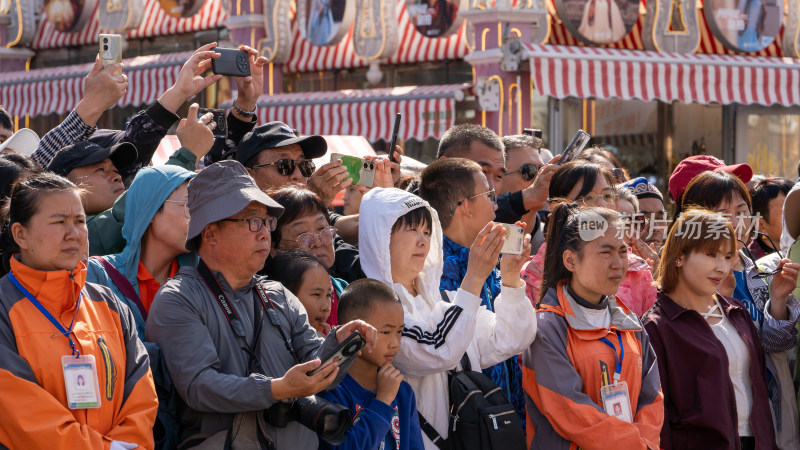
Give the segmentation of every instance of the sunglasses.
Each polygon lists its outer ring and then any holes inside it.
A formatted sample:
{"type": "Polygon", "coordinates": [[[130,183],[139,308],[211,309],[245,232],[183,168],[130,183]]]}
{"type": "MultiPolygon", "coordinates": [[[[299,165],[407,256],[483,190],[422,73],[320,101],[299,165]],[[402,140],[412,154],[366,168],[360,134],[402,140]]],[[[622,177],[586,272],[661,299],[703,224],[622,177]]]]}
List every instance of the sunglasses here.
{"type": "Polygon", "coordinates": [[[254,165],[250,167],[254,169],[271,166],[275,166],[279,174],[286,176],[290,175],[294,172],[296,167],[299,167],[302,176],[307,178],[312,175],[316,168],[315,164],[310,160],[295,161],[295,160],[284,158],[271,163],[254,165]]]}
{"type": "MultiPolygon", "coordinates": [[[[756,260],[750,252],[745,242],[741,240],[737,239],[740,243],[744,244],[742,249],[746,255],[752,262],[758,272],[757,277],[761,278],[773,276],[781,272],[783,269],[776,269],[771,271],[765,272],[761,271],[756,263],[756,260]]],[[[756,235],[765,237],[769,240],[770,244],[777,252],[780,259],[783,259],[783,255],[776,249],[780,248],[776,246],[769,236],[763,233],[759,232],[755,232],[756,235]]]]}
{"type": "Polygon", "coordinates": [[[536,176],[538,172],[542,166],[531,163],[527,163],[522,165],[520,169],[514,171],[508,172],[504,175],[514,174],[519,172],[523,179],[527,181],[532,181],[536,176]]]}

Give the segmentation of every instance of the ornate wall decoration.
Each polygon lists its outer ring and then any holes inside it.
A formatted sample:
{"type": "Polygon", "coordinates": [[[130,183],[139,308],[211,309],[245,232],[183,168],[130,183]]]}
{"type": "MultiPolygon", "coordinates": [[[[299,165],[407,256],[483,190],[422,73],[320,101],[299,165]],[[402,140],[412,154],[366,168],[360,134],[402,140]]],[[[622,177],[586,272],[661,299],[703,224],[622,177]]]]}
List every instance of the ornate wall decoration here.
{"type": "Polygon", "coordinates": [[[101,0],[101,4],[99,8],[99,22],[101,29],[109,31],[124,31],[138,28],[141,24],[143,18],[145,6],[143,0],[101,0]]]}
{"type": "Polygon", "coordinates": [[[767,47],[773,42],[781,29],[783,17],[783,0],[706,0],[704,4],[703,11],[710,29],[714,35],[725,47],[735,51],[748,52],[755,52],[767,47]]]}
{"type": "Polygon", "coordinates": [[[398,48],[399,35],[397,25],[398,21],[395,2],[391,0],[356,0],[357,10],[353,35],[355,53],[360,57],[368,60],[388,58],[395,55],[398,48]]]}
{"type": "Polygon", "coordinates": [[[639,0],[555,0],[556,10],[564,25],[576,38],[588,44],[596,45],[613,43],[622,40],[631,30],[639,18],[639,0]]]}
{"type": "Polygon", "coordinates": [[[698,21],[697,0],[649,0],[647,4],[647,10],[642,37],[645,48],[653,51],[683,53],[694,53],[700,43],[700,35],[698,21]]]}

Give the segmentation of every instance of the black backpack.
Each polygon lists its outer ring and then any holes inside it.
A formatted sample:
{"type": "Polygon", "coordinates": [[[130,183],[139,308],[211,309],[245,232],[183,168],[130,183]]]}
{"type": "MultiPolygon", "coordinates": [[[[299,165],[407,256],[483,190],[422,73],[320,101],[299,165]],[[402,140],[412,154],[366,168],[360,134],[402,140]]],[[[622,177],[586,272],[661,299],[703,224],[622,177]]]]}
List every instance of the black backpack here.
{"type": "Polygon", "coordinates": [[[466,352],[461,359],[462,370],[452,370],[449,375],[450,415],[449,426],[450,431],[448,439],[444,440],[423,416],[419,414],[421,428],[431,441],[443,450],[458,450],[479,448],[483,450],[524,450],[526,446],[525,434],[517,413],[500,388],[488,377],[480,372],[472,371],[466,352]]]}

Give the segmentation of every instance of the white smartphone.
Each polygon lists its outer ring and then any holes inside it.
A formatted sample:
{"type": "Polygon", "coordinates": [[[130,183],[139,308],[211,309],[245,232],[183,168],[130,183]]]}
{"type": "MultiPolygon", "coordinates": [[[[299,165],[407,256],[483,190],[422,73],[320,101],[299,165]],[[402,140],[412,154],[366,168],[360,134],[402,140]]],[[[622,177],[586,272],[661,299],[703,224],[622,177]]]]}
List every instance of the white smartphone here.
{"type": "Polygon", "coordinates": [[[506,232],[504,244],[501,250],[501,254],[508,254],[519,255],[522,253],[524,245],[524,235],[525,235],[523,227],[515,224],[503,224],[499,224],[505,228],[506,232]]]}
{"type": "Polygon", "coordinates": [[[122,40],[120,34],[99,34],[99,46],[100,58],[104,68],[108,65],[122,62],[122,40]]]}

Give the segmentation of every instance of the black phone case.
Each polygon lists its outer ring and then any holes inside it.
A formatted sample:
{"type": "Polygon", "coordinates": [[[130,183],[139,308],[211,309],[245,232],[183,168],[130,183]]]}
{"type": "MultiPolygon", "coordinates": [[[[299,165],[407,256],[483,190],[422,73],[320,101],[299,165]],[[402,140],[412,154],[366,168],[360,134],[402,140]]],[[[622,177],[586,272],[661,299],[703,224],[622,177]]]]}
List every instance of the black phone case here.
{"type": "MultiPolygon", "coordinates": [[[[311,376],[321,369],[327,362],[343,349],[356,341],[360,341],[360,344],[357,350],[349,357],[344,361],[354,358],[357,351],[364,347],[366,345],[366,341],[358,331],[355,331],[326,355],[322,356],[320,366],[316,369],[307,372],[307,375],[311,376]]],[[[341,363],[337,364],[341,366],[341,363]]]]}
{"type": "Polygon", "coordinates": [[[223,56],[212,60],[212,73],[227,76],[233,76],[242,77],[251,75],[248,54],[245,50],[218,48],[213,50],[223,56]]]}
{"type": "Polygon", "coordinates": [[[204,108],[199,108],[198,113],[199,116],[205,115],[205,114],[210,112],[213,116],[213,120],[216,124],[216,125],[213,131],[214,138],[227,138],[228,134],[226,115],[226,111],[222,109],[204,108]]]}

